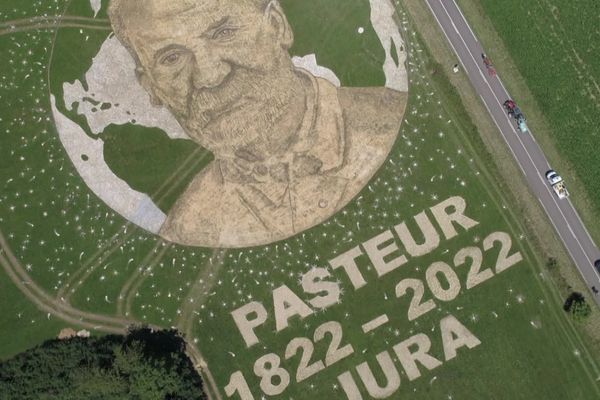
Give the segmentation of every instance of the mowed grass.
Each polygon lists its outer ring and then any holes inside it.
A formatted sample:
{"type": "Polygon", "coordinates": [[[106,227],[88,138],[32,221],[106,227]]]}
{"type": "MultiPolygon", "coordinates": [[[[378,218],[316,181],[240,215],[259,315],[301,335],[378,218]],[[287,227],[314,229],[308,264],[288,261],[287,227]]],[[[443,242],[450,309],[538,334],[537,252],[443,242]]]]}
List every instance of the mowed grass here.
{"type": "MultiPolygon", "coordinates": [[[[492,0],[478,0],[480,5],[501,38],[549,123],[551,135],[560,153],[569,163],[589,194],[596,216],[600,215],[600,157],[598,151],[600,147],[600,85],[600,31],[598,27],[600,19],[600,2],[593,0],[583,0],[575,2],[552,0],[521,1],[517,0],[498,1],[492,0]]],[[[598,232],[597,226],[591,226],[592,232],[598,232]]],[[[507,81],[511,76],[504,76],[507,81]]]]}
{"type": "MultiPolygon", "coordinates": [[[[410,41],[411,99],[402,131],[387,163],[358,198],[325,224],[287,241],[264,247],[227,252],[222,265],[205,279],[215,285],[205,288],[192,315],[194,335],[221,391],[234,371],[243,371],[256,398],[260,398],[259,381],[252,372],[255,359],[270,352],[283,357],[288,342],[295,337],[312,338],[314,330],[325,321],[338,321],[344,329],[342,344],[352,344],[354,354],[300,384],[294,383],[298,356],[281,364],[292,375],[292,383],[278,399],[345,398],[339,387],[335,387],[337,375],[356,366],[367,360],[380,383],[384,382],[374,356],[418,332],[426,333],[433,343],[431,354],[443,360],[438,323],[450,313],[456,317],[483,342],[473,350],[461,349],[457,357],[411,383],[403,373],[401,390],[391,398],[595,399],[600,395],[595,381],[598,371],[562,310],[553,290],[540,276],[541,262],[531,251],[512,204],[506,203],[496,187],[493,169],[488,169],[483,148],[440,69],[432,64],[416,33],[419,29],[405,20],[405,38],[410,41]],[[411,217],[451,196],[463,196],[468,204],[467,214],[481,223],[475,228],[441,244],[432,254],[415,259],[379,280],[365,256],[357,260],[369,284],[355,292],[341,272],[334,273],[344,288],[341,303],[302,321],[292,318],[290,328],[277,335],[274,331],[271,291],[284,283],[306,300],[299,286],[300,275],[315,266],[326,266],[328,260],[405,220],[414,229],[411,217]],[[411,323],[407,319],[409,296],[396,299],[395,285],[404,278],[424,279],[426,268],[434,261],[452,262],[455,253],[466,246],[479,246],[488,233],[505,230],[513,238],[513,251],[521,251],[525,260],[471,290],[464,289],[467,267],[456,269],[464,288],[453,302],[438,302],[437,308],[411,323]],[[256,330],[262,343],[247,351],[229,313],[253,299],[262,302],[270,312],[266,325],[256,330]],[[361,325],[384,312],[391,321],[371,335],[362,334],[361,325]]],[[[30,264],[32,278],[52,294],[89,260],[98,264],[71,299],[76,307],[114,315],[118,295],[132,273],[151,264],[155,268],[142,279],[139,294],[133,301],[133,317],[161,325],[178,325],[180,311],[191,299],[186,296],[205,266],[210,250],[171,247],[161,258],[153,257],[156,238],[131,226],[116,244],[109,239],[122,230],[126,222],[86,189],[61,147],[50,117],[45,67],[32,67],[34,59],[46,66],[51,36],[20,35],[12,42],[1,38],[13,63],[6,78],[22,84],[9,92],[11,104],[40,104],[41,112],[15,114],[10,107],[2,109],[0,175],[0,216],[11,245],[25,264],[30,264]],[[99,248],[114,251],[108,259],[92,258],[99,248]],[[24,43],[37,43],[36,54],[28,56],[24,43]],[[34,71],[36,80],[24,77],[34,71]]],[[[368,1],[319,1],[312,4],[290,0],[281,2],[296,30],[295,56],[315,50],[319,62],[337,72],[345,86],[380,85],[383,81],[380,70],[382,51],[368,22],[368,1]],[[367,29],[362,37],[356,33],[361,25],[367,29]]],[[[1,299],[6,316],[0,334],[2,339],[23,333],[24,339],[3,340],[3,355],[56,334],[56,327],[39,321],[43,316],[13,288],[1,299]],[[30,318],[39,322],[35,331],[24,326],[30,318]]],[[[61,65],[80,63],[69,70],[84,71],[90,60],[84,56],[55,61],[60,87],[61,65]]],[[[65,46],[83,44],[88,33],[71,32],[65,46]]],[[[327,346],[328,340],[317,343],[312,360],[323,359],[327,346]]],[[[494,265],[498,249],[486,253],[485,265],[494,265]]],[[[93,37],[85,54],[93,54],[98,43],[93,37]]],[[[86,2],[77,2],[82,14],[90,15],[86,2]]],[[[433,298],[428,289],[424,299],[433,298]]]]}
{"type": "MultiPolygon", "coordinates": [[[[597,383],[598,370],[560,307],[560,303],[550,283],[540,278],[543,261],[532,252],[511,204],[506,203],[497,187],[493,170],[487,163],[485,151],[458,98],[420,43],[415,26],[409,24],[411,80],[410,101],[405,123],[389,161],[356,201],[322,227],[285,242],[263,248],[229,252],[219,273],[217,285],[199,311],[194,329],[195,338],[222,392],[231,375],[238,370],[243,373],[255,398],[261,397],[261,380],[253,372],[254,361],[267,354],[274,354],[281,359],[281,366],[291,374],[291,384],[277,399],[346,398],[335,377],[350,370],[358,381],[355,366],[367,360],[381,386],[387,382],[375,360],[376,355],[418,332],[426,333],[432,341],[432,354],[443,359],[438,323],[440,319],[452,313],[480,339],[482,344],[472,350],[461,349],[457,358],[411,382],[403,372],[401,389],[389,398],[468,399],[596,399],[599,395],[597,383]],[[326,266],[328,260],[402,221],[409,223],[412,216],[452,195],[464,196],[469,205],[469,214],[481,223],[477,228],[441,245],[434,253],[410,261],[397,270],[379,279],[365,256],[357,261],[368,283],[364,288],[354,291],[343,273],[332,272],[344,289],[341,303],[302,320],[294,318],[289,329],[276,334],[271,291],[284,283],[306,300],[299,283],[300,276],[314,266],[326,266]],[[509,270],[470,290],[464,288],[467,271],[457,269],[463,288],[457,299],[449,303],[440,303],[436,309],[413,322],[407,320],[408,298],[396,299],[396,284],[406,278],[424,279],[426,267],[437,260],[451,264],[455,253],[464,246],[480,246],[483,238],[493,231],[508,231],[525,259],[509,270]],[[300,357],[284,360],[285,348],[294,337],[311,338],[316,328],[326,321],[338,321],[344,329],[343,344],[350,343],[355,350],[353,355],[300,383],[294,381],[300,357]],[[256,330],[261,344],[246,348],[229,312],[251,301],[260,301],[270,313],[267,322],[256,330]],[[361,332],[362,324],[383,313],[390,317],[390,323],[371,334],[361,332]]],[[[312,361],[322,360],[326,352],[326,343],[316,343],[312,361]]],[[[485,256],[484,265],[493,265],[495,253],[485,256]]],[[[322,40],[344,40],[331,34],[322,40]]],[[[359,382],[364,399],[371,398],[359,382]]],[[[424,299],[432,298],[431,292],[426,290],[424,299]]],[[[304,18],[319,18],[308,13],[304,18]]]]}
{"type": "Polygon", "coordinates": [[[0,269],[0,328],[0,336],[1,340],[0,351],[0,361],[7,359],[27,349],[37,345],[43,341],[57,336],[61,329],[68,325],[54,316],[50,316],[40,310],[26,298],[10,279],[4,270],[0,269]]]}

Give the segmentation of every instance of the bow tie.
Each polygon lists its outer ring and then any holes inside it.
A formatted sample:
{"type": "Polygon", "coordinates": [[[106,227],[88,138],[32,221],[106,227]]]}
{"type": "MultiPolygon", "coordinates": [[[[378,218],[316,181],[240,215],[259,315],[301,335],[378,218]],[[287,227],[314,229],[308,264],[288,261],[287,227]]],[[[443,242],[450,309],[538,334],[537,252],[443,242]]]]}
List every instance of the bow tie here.
{"type": "Polygon", "coordinates": [[[320,172],[323,162],[316,157],[308,154],[297,153],[291,155],[286,159],[252,161],[242,158],[238,158],[226,161],[222,169],[225,179],[238,183],[265,183],[271,181],[282,183],[289,183],[291,178],[300,178],[316,174],[320,172]]]}

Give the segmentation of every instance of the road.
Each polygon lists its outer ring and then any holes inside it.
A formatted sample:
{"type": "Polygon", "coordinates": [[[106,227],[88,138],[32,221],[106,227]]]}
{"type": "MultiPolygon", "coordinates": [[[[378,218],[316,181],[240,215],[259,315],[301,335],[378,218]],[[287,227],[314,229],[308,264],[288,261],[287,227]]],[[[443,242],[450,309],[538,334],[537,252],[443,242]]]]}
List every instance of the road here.
{"type": "MultiPolygon", "coordinates": [[[[600,275],[593,266],[593,262],[600,258],[600,251],[589,234],[577,212],[568,198],[560,200],[547,183],[545,177],[546,171],[552,169],[535,139],[533,132],[525,133],[518,132],[515,121],[509,118],[503,107],[504,101],[511,98],[498,75],[491,76],[482,62],[482,55],[485,51],[454,0],[425,0],[461,63],[464,70],[494,121],[516,160],[532,191],[541,204],[586,283],[590,287],[594,286],[600,290],[600,275]]],[[[600,306],[600,295],[596,295],[595,300],[600,306]]],[[[527,115],[527,110],[522,111],[527,115]]]]}

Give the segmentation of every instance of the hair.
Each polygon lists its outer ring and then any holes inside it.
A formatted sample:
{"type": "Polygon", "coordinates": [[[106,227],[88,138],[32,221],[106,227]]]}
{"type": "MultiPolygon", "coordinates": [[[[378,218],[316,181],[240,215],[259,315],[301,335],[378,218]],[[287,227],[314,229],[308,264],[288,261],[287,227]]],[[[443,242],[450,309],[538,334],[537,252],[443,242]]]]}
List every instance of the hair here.
{"type": "Polygon", "coordinates": [[[124,4],[131,6],[132,0],[110,0],[107,12],[114,34],[127,49],[135,59],[136,65],[140,64],[139,58],[134,50],[131,42],[126,32],[126,28],[125,23],[122,17],[124,4]]]}
{"type": "MultiPolygon", "coordinates": [[[[126,25],[123,16],[123,11],[124,7],[130,7],[138,5],[146,0],[110,0],[108,8],[108,16],[112,26],[113,31],[116,36],[121,42],[130,52],[139,66],[139,59],[133,48],[132,44],[126,32],[126,25]]],[[[256,6],[260,11],[264,11],[272,4],[277,3],[277,0],[232,0],[235,1],[246,1],[256,6]]],[[[195,0],[199,2],[203,0],[195,0]]]]}

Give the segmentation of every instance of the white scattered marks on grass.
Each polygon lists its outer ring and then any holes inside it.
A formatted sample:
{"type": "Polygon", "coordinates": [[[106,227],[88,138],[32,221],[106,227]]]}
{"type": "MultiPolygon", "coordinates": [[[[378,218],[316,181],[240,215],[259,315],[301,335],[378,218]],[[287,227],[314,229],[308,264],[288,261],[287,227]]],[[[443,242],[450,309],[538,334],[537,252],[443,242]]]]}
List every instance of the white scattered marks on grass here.
{"type": "MultiPolygon", "coordinates": [[[[96,17],[100,11],[102,6],[102,0],[90,0],[90,4],[94,13],[94,18],[96,18],[96,17]]],[[[86,39],[87,41],[87,38],[86,39]]]]}

